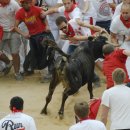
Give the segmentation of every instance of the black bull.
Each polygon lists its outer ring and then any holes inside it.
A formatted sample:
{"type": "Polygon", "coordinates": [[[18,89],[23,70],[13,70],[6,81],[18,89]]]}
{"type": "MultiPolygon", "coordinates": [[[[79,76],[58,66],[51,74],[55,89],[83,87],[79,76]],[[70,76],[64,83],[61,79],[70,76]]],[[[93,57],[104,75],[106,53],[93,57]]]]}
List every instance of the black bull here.
{"type": "MultiPolygon", "coordinates": [[[[88,83],[88,90],[90,95],[90,99],[94,98],[93,97],[93,93],[92,82],[94,75],[94,67],[95,63],[94,61],[98,58],[104,57],[103,56],[102,49],[103,45],[107,43],[107,38],[100,36],[95,39],[91,38],[90,37],[87,43],[83,43],[77,47],[73,53],[70,56],[61,51],[56,45],[53,41],[46,40],[46,43],[51,46],[61,54],[62,56],[56,59],[55,64],[53,71],[52,78],[49,86],[49,90],[48,94],[46,98],[46,103],[44,107],[41,112],[41,114],[47,114],[47,107],[50,102],[52,98],[52,96],[57,85],[58,85],[61,81],[65,89],[63,93],[61,106],[58,114],[62,119],[64,112],[64,108],[65,102],[68,97],[68,96],[72,95],[78,91],[81,87],[87,83],[88,83]]],[[[42,42],[42,44],[45,44],[45,42],[42,42]]]]}

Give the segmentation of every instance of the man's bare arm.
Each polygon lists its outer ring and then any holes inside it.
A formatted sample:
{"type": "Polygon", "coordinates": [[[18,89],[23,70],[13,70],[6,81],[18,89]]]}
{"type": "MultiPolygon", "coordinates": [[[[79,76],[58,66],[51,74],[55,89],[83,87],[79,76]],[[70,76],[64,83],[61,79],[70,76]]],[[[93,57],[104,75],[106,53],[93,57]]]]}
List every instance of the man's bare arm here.
{"type": "Polygon", "coordinates": [[[15,31],[23,36],[23,37],[28,38],[30,37],[30,35],[26,33],[21,31],[18,27],[18,26],[20,23],[20,21],[18,20],[15,21],[14,31],[15,31]]]}
{"type": "Polygon", "coordinates": [[[106,106],[102,104],[101,107],[101,120],[106,126],[107,122],[108,115],[109,109],[110,108],[106,106]]]}
{"type": "Polygon", "coordinates": [[[114,45],[120,46],[118,42],[117,35],[118,34],[116,34],[112,32],[110,33],[111,41],[114,45]]]}

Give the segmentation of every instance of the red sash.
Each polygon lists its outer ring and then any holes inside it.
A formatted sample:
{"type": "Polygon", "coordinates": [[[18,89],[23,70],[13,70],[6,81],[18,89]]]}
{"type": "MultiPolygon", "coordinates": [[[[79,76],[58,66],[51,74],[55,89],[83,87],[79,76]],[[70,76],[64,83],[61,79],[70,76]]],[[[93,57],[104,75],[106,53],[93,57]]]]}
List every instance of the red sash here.
{"type": "Polygon", "coordinates": [[[0,40],[2,40],[3,36],[3,28],[4,27],[0,26],[0,40]]]}
{"type": "Polygon", "coordinates": [[[64,32],[67,36],[72,37],[76,36],[75,35],[75,33],[71,25],[69,23],[68,25],[68,32],[64,32]]]}
{"type": "Polygon", "coordinates": [[[68,21],[70,20],[69,13],[70,13],[78,6],[75,4],[73,4],[70,10],[65,10],[64,13],[65,16],[68,21]]]}
{"type": "Polygon", "coordinates": [[[130,28],[130,18],[127,20],[123,20],[125,19],[121,16],[123,15],[120,15],[120,19],[126,28],[130,28]]]}

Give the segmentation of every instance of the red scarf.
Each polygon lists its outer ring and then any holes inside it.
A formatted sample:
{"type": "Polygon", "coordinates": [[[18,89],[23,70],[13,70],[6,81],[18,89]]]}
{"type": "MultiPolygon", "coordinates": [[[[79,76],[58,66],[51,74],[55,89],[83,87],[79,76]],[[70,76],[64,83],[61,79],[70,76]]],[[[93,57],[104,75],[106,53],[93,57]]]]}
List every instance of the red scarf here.
{"type": "Polygon", "coordinates": [[[84,117],[86,118],[81,118],[80,121],[80,123],[85,120],[91,119],[88,117],[84,117]]]}
{"type": "Polygon", "coordinates": [[[66,32],[64,32],[67,36],[72,37],[76,36],[75,35],[75,33],[71,25],[69,23],[68,26],[68,31],[66,32]]]}
{"type": "Polygon", "coordinates": [[[0,40],[2,40],[3,36],[3,28],[4,27],[0,26],[0,40]]]}
{"type": "Polygon", "coordinates": [[[130,18],[127,20],[123,20],[125,19],[121,16],[123,15],[120,15],[120,19],[126,28],[130,28],[130,18]]]}
{"type": "Polygon", "coordinates": [[[22,110],[19,110],[15,108],[17,107],[13,107],[12,110],[13,113],[22,112],[22,110]]]}
{"type": "Polygon", "coordinates": [[[101,103],[101,98],[97,99],[96,99],[90,102],[90,106],[89,111],[90,109],[89,114],[89,119],[96,119],[97,114],[101,103]]]}
{"type": "Polygon", "coordinates": [[[75,4],[73,4],[70,10],[65,10],[64,13],[65,16],[68,21],[70,20],[69,13],[70,13],[78,6],[75,4]]]}

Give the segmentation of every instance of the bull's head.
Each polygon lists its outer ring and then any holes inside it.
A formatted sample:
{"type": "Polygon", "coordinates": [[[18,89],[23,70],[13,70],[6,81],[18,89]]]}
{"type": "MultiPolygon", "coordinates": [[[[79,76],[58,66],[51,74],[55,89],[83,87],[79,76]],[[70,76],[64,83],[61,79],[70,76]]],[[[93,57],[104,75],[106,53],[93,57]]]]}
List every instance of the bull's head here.
{"type": "Polygon", "coordinates": [[[42,46],[46,46],[45,45],[55,48],[53,49],[58,52],[60,54],[68,59],[70,56],[62,51],[58,46],[56,42],[50,39],[43,39],[43,41],[41,43],[42,46]]]}

